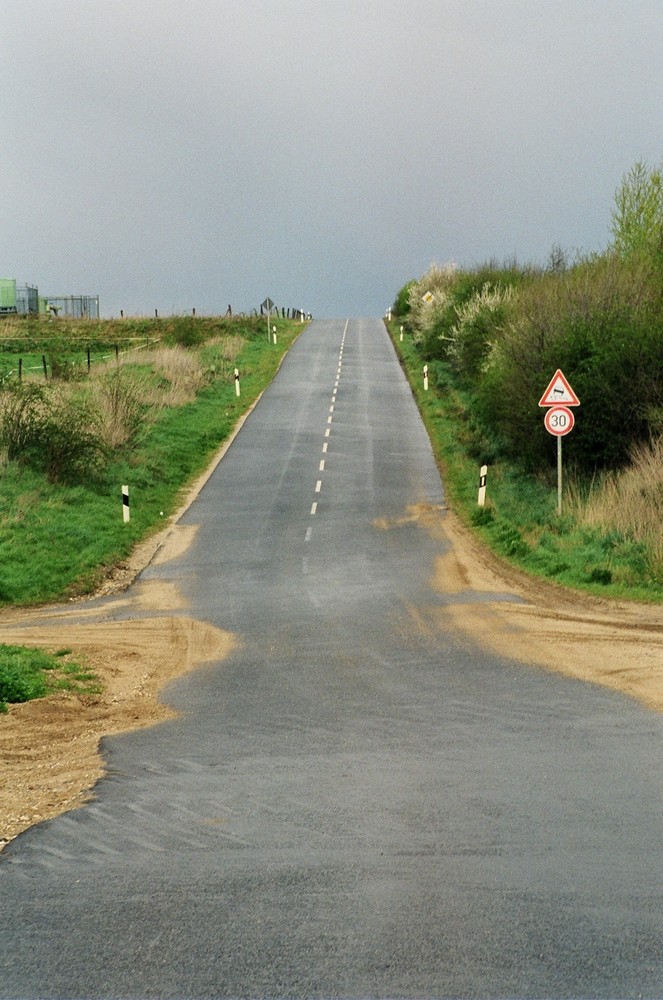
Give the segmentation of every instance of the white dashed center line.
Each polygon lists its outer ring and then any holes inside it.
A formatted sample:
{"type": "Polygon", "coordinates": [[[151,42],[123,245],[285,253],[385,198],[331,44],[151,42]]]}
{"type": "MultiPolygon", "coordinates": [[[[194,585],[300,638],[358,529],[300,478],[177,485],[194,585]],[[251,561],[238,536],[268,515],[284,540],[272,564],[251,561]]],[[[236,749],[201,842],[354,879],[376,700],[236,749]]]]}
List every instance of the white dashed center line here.
{"type": "MultiPolygon", "coordinates": [[[[342,368],[342,362],[344,350],[344,344],[348,326],[349,320],[345,324],[339,352],[338,365],[327,420],[327,426],[325,430],[325,440],[330,437],[333,418],[342,368]]],[[[312,526],[309,525],[306,530],[305,537],[305,542],[310,542],[312,537],[312,526]]],[[[318,479],[315,486],[315,493],[320,495],[322,488],[322,479],[318,479]]],[[[316,516],[318,503],[316,501],[312,503],[310,514],[316,516]]],[[[325,472],[325,459],[319,460],[319,473],[325,472]]],[[[328,450],[328,441],[324,440],[322,447],[322,453],[326,454],[328,450]]],[[[307,571],[308,557],[303,560],[303,567],[305,572],[307,571]]]]}

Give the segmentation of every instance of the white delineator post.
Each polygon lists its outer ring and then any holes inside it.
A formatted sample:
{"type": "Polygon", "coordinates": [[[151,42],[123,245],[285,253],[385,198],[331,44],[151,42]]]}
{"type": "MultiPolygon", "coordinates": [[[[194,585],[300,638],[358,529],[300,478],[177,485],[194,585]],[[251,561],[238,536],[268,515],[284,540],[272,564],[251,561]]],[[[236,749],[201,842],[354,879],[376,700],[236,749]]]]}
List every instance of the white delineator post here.
{"type": "Polygon", "coordinates": [[[486,486],[487,476],[487,466],[483,465],[480,469],[480,473],[478,497],[478,507],[485,507],[486,486]]]}
{"type": "Polygon", "coordinates": [[[130,522],[129,494],[129,489],[128,485],[122,485],[123,518],[124,523],[130,522]]]}
{"type": "Polygon", "coordinates": [[[402,343],[403,339],[403,325],[400,325],[400,340],[402,343]]]}
{"type": "Polygon", "coordinates": [[[234,372],[236,396],[240,397],[240,383],[239,372],[237,368],[235,368],[234,372]]]}
{"type": "Polygon", "coordinates": [[[272,326],[273,338],[273,342],[276,346],[277,342],[277,337],[276,326],[272,326]]]}
{"type": "Polygon", "coordinates": [[[426,364],[425,363],[423,371],[424,383],[424,390],[428,392],[428,365],[426,364]]]}

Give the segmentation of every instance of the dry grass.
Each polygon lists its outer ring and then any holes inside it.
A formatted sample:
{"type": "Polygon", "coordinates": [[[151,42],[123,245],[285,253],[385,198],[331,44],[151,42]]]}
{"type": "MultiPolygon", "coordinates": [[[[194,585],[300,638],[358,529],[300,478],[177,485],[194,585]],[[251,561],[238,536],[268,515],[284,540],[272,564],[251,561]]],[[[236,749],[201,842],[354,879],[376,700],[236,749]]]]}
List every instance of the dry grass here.
{"type": "Polygon", "coordinates": [[[130,368],[124,365],[105,366],[103,371],[97,373],[90,379],[89,388],[94,410],[98,417],[99,434],[105,446],[111,450],[134,442],[149,422],[144,402],[150,391],[150,380],[147,374],[130,368]]]}
{"type": "Polygon", "coordinates": [[[208,341],[209,347],[218,348],[219,355],[225,360],[233,364],[246,342],[244,337],[237,335],[227,335],[229,336],[218,337],[208,341]]]}
{"type": "Polygon", "coordinates": [[[587,495],[583,496],[572,485],[569,490],[569,509],[580,524],[614,531],[643,543],[649,552],[652,565],[663,571],[663,435],[647,445],[638,446],[633,450],[631,464],[624,470],[607,474],[594,484],[587,495]]]}
{"type": "Polygon", "coordinates": [[[152,380],[151,388],[147,389],[144,402],[154,406],[169,407],[180,406],[194,400],[198,391],[204,386],[208,378],[208,374],[202,366],[198,353],[176,347],[161,347],[155,350],[144,351],[140,353],[140,365],[150,365],[157,378],[152,380]]]}

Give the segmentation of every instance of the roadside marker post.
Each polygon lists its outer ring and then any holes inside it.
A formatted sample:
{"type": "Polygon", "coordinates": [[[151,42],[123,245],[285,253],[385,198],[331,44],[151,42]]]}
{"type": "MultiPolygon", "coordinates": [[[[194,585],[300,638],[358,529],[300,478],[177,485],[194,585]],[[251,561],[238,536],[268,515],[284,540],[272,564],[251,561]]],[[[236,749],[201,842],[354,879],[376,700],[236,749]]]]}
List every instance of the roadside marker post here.
{"type": "Polygon", "coordinates": [[[127,524],[130,520],[129,495],[129,489],[128,485],[122,485],[123,520],[127,524]]]}
{"type": "Polygon", "coordinates": [[[234,372],[236,396],[239,397],[240,395],[240,381],[239,372],[237,368],[235,368],[234,372]]]}
{"type": "Polygon", "coordinates": [[[483,465],[480,469],[479,487],[478,496],[478,507],[485,507],[486,486],[487,478],[487,466],[483,465]]]}
{"type": "Polygon", "coordinates": [[[562,438],[573,429],[575,422],[575,417],[570,407],[580,406],[580,401],[561,370],[557,369],[539,402],[538,406],[547,408],[544,419],[544,426],[549,433],[557,437],[557,514],[561,517],[562,509],[562,438]]]}
{"type": "Polygon", "coordinates": [[[428,365],[426,364],[425,363],[423,371],[424,383],[424,390],[428,392],[428,365]]]}
{"type": "Polygon", "coordinates": [[[400,340],[402,343],[403,339],[403,325],[400,325],[400,340]]]}

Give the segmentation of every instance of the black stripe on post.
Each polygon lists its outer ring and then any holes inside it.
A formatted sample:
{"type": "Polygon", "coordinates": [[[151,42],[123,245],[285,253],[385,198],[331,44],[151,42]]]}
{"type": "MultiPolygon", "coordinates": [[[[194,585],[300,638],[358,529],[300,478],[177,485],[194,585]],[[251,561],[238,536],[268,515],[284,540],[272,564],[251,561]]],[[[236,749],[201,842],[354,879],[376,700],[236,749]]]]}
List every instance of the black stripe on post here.
{"type": "Polygon", "coordinates": [[[130,520],[129,499],[129,489],[128,485],[122,485],[123,518],[125,523],[130,520]]]}

